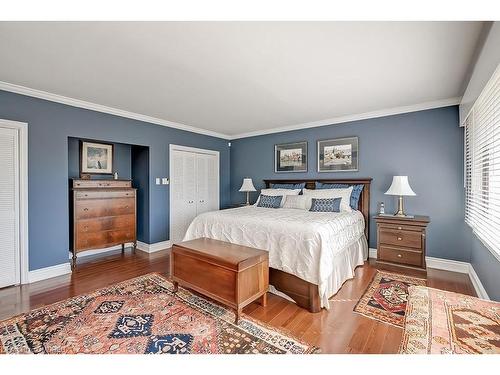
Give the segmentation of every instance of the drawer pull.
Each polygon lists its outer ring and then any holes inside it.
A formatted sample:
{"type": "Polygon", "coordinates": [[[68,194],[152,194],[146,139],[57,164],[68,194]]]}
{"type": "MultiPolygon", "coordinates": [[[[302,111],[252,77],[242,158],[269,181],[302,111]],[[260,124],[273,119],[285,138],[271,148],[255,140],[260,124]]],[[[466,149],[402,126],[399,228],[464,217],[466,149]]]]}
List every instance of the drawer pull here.
{"type": "Polygon", "coordinates": [[[402,258],[402,255],[401,254],[397,254],[398,259],[399,258],[402,258]]]}
{"type": "Polygon", "coordinates": [[[399,225],[398,230],[402,230],[402,227],[400,226],[399,225]]]}
{"type": "Polygon", "coordinates": [[[83,208],[83,211],[88,211],[88,208],[83,208]]]}
{"type": "Polygon", "coordinates": [[[402,240],[402,237],[398,237],[397,240],[400,241],[402,240]]]}

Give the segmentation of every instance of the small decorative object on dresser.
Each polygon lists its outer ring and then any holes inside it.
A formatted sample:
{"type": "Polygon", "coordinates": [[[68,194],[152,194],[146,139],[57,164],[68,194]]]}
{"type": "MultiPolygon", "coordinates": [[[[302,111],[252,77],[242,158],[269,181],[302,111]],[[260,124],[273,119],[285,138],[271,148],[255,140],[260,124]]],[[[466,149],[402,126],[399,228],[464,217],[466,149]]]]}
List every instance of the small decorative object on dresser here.
{"type": "Polygon", "coordinates": [[[425,271],[426,267],[425,261],[426,229],[430,221],[428,216],[401,217],[395,216],[379,216],[374,217],[377,225],[377,263],[388,264],[404,267],[408,267],[425,271]]]}
{"type": "Polygon", "coordinates": [[[255,192],[256,190],[253,184],[253,182],[251,178],[244,178],[243,181],[241,188],[238,190],[241,192],[246,192],[246,205],[250,205],[249,200],[249,193],[251,192],[255,192]]]}
{"type": "Polygon", "coordinates": [[[262,305],[266,306],[269,283],[269,258],[268,251],[262,250],[207,238],[199,238],[194,240],[173,244],[170,262],[170,274],[173,281],[175,293],[180,284],[222,303],[236,310],[235,323],[238,324],[242,309],[249,304],[259,298],[262,305]]]}
{"type": "Polygon", "coordinates": [[[126,243],[133,242],[135,252],[136,242],[136,189],[132,188],[130,180],[89,180],[73,179],[71,183],[71,197],[72,203],[70,207],[71,229],[71,240],[73,257],[72,268],[76,266],[76,258],[78,253],[87,250],[104,248],[122,244],[122,252],[126,243]]]}

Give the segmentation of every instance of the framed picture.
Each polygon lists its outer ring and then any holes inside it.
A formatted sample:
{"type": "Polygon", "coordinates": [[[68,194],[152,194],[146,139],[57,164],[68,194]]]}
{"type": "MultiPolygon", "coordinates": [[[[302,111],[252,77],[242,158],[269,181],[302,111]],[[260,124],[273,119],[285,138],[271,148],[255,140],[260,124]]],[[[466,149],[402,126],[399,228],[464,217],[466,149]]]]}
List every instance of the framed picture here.
{"type": "Polygon", "coordinates": [[[279,144],[275,145],[275,172],[307,172],[307,141],[302,142],[283,144],[279,144]]]}
{"type": "Polygon", "coordinates": [[[80,172],[83,174],[113,174],[113,145],[111,144],[97,143],[81,141],[80,150],[80,172]]]}
{"type": "Polygon", "coordinates": [[[348,138],[342,138],[318,141],[317,145],[318,159],[318,172],[358,171],[358,161],[359,157],[358,144],[358,137],[350,137],[348,138]]]}

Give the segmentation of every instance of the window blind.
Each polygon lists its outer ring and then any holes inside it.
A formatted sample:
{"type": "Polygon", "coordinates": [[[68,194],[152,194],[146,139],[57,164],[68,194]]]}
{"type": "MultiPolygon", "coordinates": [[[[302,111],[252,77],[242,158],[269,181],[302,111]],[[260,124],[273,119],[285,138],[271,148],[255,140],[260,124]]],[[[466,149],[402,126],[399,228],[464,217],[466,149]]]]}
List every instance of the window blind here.
{"type": "Polygon", "coordinates": [[[464,150],[465,156],[464,160],[465,198],[465,220],[472,228],[479,239],[500,259],[500,64],[473,106],[465,121],[464,150]]]}

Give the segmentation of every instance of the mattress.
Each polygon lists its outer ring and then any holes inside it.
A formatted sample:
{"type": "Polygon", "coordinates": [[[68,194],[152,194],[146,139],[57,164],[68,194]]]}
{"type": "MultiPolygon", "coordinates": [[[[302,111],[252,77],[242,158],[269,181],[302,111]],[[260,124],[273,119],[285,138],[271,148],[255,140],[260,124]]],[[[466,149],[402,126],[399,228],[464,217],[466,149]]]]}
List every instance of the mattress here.
{"type": "MultiPolygon", "coordinates": [[[[185,241],[203,237],[210,238],[269,251],[269,263],[270,267],[292,274],[306,281],[318,285],[323,307],[328,307],[328,294],[332,292],[331,287],[332,273],[340,266],[334,262],[342,257],[343,253],[364,238],[364,216],[358,211],[336,213],[326,212],[312,212],[294,209],[271,209],[254,206],[247,206],[238,208],[203,213],[196,217],[190,225],[185,236],[185,241]]],[[[351,275],[353,270],[345,270],[342,274],[351,275]]]]}

